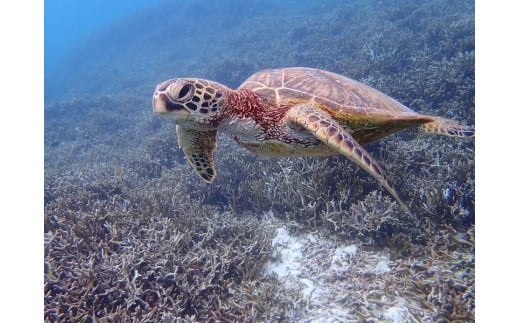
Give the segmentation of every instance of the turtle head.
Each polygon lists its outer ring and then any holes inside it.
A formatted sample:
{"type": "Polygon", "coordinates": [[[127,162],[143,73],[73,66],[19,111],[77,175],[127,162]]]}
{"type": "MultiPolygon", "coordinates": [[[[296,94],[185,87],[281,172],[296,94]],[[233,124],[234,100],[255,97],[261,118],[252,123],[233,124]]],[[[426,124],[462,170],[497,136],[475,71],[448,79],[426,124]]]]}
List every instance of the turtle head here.
{"type": "Polygon", "coordinates": [[[158,84],[155,90],[152,101],[153,109],[155,113],[166,117],[170,119],[175,123],[190,128],[208,128],[211,122],[217,119],[225,105],[225,93],[230,89],[220,84],[215,82],[199,79],[183,78],[171,79],[158,84]]]}

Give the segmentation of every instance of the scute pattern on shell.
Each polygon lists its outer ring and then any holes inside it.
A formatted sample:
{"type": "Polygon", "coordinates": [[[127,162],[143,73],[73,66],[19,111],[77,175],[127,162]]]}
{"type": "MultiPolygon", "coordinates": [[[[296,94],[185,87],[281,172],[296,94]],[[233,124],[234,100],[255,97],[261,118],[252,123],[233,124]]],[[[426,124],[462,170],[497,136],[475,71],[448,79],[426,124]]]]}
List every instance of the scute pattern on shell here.
{"type": "Polygon", "coordinates": [[[239,88],[249,88],[263,97],[274,98],[278,105],[291,105],[301,103],[313,103],[320,107],[338,114],[352,114],[359,115],[369,118],[373,116],[384,116],[394,119],[401,117],[419,116],[418,114],[390,97],[362,83],[338,74],[318,69],[301,67],[265,70],[257,72],[247,79],[239,88]]]}

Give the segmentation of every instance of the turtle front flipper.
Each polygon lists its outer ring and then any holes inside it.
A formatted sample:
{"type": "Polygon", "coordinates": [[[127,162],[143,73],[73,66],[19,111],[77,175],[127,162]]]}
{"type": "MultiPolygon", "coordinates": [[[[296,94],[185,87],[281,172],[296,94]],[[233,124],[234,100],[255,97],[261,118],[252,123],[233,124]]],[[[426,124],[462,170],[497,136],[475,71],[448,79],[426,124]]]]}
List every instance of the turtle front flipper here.
{"type": "Polygon", "coordinates": [[[178,142],[185,154],[190,164],[201,178],[208,183],[212,183],[216,175],[214,167],[213,154],[216,148],[217,136],[217,130],[202,131],[185,128],[177,125],[176,129],[178,137],[178,142]]]}
{"type": "Polygon", "coordinates": [[[412,214],[407,206],[401,199],[397,192],[390,183],[387,177],[375,159],[339,124],[326,112],[318,109],[311,105],[296,105],[288,111],[287,116],[290,121],[301,126],[314,134],[320,141],[348,158],[360,166],[378,180],[397,201],[406,212],[412,214]]]}

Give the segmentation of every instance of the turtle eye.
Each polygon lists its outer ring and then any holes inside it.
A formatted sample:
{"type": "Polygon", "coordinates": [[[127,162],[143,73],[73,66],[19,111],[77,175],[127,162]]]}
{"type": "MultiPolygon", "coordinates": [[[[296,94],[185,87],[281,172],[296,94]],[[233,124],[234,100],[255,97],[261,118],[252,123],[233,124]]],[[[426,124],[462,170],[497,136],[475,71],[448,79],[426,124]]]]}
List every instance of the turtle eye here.
{"type": "Polygon", "coordinates": [[[178,100],[184,101],[188,99],[189,94],[192,92],[193,86],[190,84],[185,84],[180,90],[178,96],[178,100]]]}

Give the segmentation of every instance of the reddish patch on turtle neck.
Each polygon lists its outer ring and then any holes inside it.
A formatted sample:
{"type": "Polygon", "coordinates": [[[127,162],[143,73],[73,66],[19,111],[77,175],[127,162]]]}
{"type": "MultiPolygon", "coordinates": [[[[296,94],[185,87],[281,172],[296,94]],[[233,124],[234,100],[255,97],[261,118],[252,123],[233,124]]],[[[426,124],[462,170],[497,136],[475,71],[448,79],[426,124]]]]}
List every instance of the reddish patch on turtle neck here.
{"type": "Polygon", "coordinates": [[[242,118],[248,118],[252,119],[263,128],[267,130],[272,127],[278,125],[285,115],[289,107],[278,107],[275,103],[267,102],[254,92],[248,89],[238,89],[240,90],[229,91],[227,94],[227,105],[225,110],[225,114],[230,117],[235,116],[242,118]]]}

